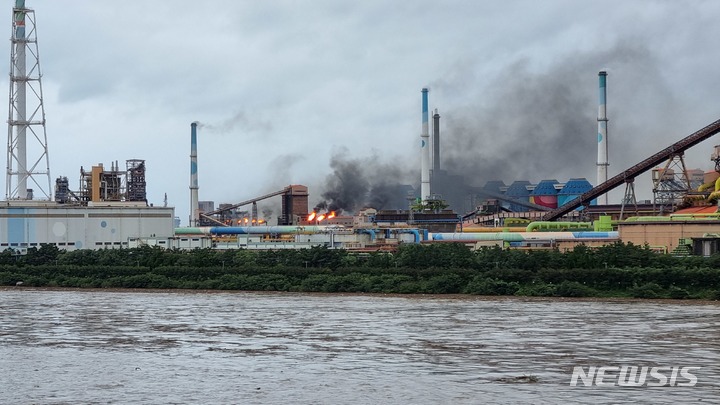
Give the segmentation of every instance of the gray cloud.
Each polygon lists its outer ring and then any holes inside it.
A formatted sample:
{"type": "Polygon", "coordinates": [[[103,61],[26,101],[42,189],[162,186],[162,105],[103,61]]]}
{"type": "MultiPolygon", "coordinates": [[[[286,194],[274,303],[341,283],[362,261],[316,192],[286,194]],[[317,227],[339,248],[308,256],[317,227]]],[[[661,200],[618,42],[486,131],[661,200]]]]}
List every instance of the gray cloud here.
{"type": "MultiPolygon", "coordinates": [[[[438,107],[443,117],[443,166],[464,175],[471,185],[488,177],[541,178],[594,177],[594,146],[597,70],[609,68],[610,172],[616,172],[717,118],[715,89],[720,88],[720,77],[715,72],[720,56],[711,51],[720,30],[713,18],[720,13],[720,3],[708,1],[579,3],[572,1],[445,2],[419,1],[345,3],[328,0],[315,2],[310,7],[279,0],[250,3],[225,0],[156,2],[117,2],[28,0],[27,5],[36,9],[46,106],[52,175],[66,175],[76,185],[79,166],[135,158],[147,159],[149,199],[159,205],[165,193],[183,221],[188,213],[189,122],[198,120],[224,129],[222,138],[205,131],[199,140],[200,198],[225,203],[251,198],[291,183],[309,185],[313,199],[320,200],[327,177],[343,164],[332,165],[334,151],[346,147],[345,162],[361,161],[362,174],[368,176],[368,190],[358,204],[368,203],[372,189],[383,190],[381,179],[416,184],[419,178],[420,87],[430,83],[432,108],[438,107]],[[303,156],[285,169],[268,163],[293,155],[303,156]],[[382,170],[364,171],[387,164],[382,170]]],[[[686,153],[692,167],[709,164],[707,144],[686,153]]]]}

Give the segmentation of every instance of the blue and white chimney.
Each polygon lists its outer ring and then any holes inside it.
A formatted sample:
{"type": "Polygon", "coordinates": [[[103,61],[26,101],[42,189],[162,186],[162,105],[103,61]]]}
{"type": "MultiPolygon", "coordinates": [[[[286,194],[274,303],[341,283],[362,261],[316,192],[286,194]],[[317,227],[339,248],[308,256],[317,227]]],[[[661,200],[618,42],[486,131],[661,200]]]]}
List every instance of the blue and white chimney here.
{"type": "Polygon", "coordinates": [[[430,161],[429,130],[428,97],[428,88],[422,88],[422,122],[421,145],[421,193],[420,197],[422,201],[427,201],[431,195],[430,184],[430,161]]]}
{"type": "MultiPolygon", "coordinates": [[[[607,98],[607,71],[599,71],[599,93],[598,128],[598,136],[597,134],[598,144],[597,173],[597,182],[596,186],[606,182],[608,178],[607,170],[609,165],[608,160],[607,122],[608,123],[606,106],[607,98]]],[[[602,195],[598,197],[597,201],[598,205],[608,205],[607,193],[602,195]]]]}
{"type": "Polygon", "coordinates": [[[197,129],[198,123],[194,121],[191,125],[191,143],[190,166],[190,209],[189,226],[192,227],[198,226],[199,218],[198,178],[197,155],[197,129]]]}

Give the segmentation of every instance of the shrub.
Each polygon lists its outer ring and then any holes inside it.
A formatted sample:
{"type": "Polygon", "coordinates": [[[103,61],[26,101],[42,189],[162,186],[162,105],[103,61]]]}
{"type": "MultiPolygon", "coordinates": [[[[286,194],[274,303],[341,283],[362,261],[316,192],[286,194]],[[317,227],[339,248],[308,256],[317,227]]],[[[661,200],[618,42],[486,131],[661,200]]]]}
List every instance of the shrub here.
{"type": "Polygon", "coordinates": [[[525,285],[515,292],[515,296],[540,296],[545,297],[556,296],[556,286],[552,284],[548,284],[540,282],[531,284],[525,285]]]}
{"type": "Polygon", "coordinates": [[[585,285],[578,282],[572,281],[564,281],[558,285],[555,291],[555,296],[566,297],[589,297],[597,295],[597,292],[593,289],[585,285]]]}
{"type": "Polygon", "coordinates": [[[518,282],[508,282],[496,279],[485,279],[480,276],[476,276],[472,281],[470,281],[463,292],[468,294],[483,295],[514,295],[521,288],[518,282]]]}
{"type": "Polygon", "coordinates": [[[682,288],[675,286],[671,286],[668,291],[668,294],[670,298],[675,299],[686,299],[690,297],[690,293],[686,290],[682,288]]]}
{"type": "Polygon", "coordinates": [[[632,296],[636,298],[660,298],[664,296],[664,291],[661,286],[655,283],[650,282],[642,285],[643,286],[636,286],[631,289],[632,296]]]}

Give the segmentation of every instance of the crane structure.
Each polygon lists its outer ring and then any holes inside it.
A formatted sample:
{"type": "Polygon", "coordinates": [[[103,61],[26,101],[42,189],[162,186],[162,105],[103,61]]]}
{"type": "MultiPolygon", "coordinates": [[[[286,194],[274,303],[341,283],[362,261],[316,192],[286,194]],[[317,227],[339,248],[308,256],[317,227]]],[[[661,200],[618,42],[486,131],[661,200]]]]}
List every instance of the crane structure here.
{"type": "Polygon", "coordinates": [[[257,219],[257,202],[277,196],[282,196],[282,212],[279,218],[279,225],[290,225],[297,221],[297,218],[305,218],[308,214],[308,196],[307,187],[300,185],[290,185],[280,190],[234,204],[225,206],[216,210],[208,212],[200,213],[200,218],[205,221],[209,221],[220,226],[228,226],[225,222],[213,216],[231,211],[239,207],[252,204],[251,214],[253,219],[257,219]]]}

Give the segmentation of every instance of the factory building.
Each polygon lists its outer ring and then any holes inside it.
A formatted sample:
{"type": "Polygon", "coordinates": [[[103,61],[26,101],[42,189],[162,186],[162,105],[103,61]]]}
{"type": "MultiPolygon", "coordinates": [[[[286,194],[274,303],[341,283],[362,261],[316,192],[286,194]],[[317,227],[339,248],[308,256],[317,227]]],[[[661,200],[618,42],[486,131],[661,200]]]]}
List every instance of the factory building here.
{"type": "Polygon", "coordinates": [[[21,252],[48,243],[65,250],[131,248],[148,245],[166,248],[263,249],[298,249],[316,246],[357,251],[391,251],[404,243],[462,243],[475,248],[486,246],[520,249],[571,249],[578,244],[596,246],[621,240],[673,254],[712,254],[720,247],[720,214],[716,213],[720,191],[720,147],[714,152],[715,172],[686,169],[681,155],[686,149],[720,132],[720,120],[608,179],[607,72],[599,72],[597,184],[594,188],[585,178],[571,178],[564,183],[552,178],[533,183],[527,180],[490,181],[482,187],[466,186],[465,176],[447,173],[440,165],[440,116],[436,108],[433,115],[433,134],[430,138],[428,88],[421,90],[420,195],[406,201],[407,186],[392,205],[406,205],[394,210],[363,209],[354,216],[309,211],[309,190],[305,185],[291,184],[279,190],[235,204],[220,204],[217,210],[213,201],[199,201],[198,160],[198,123],[191,123],[189,227],[179,229],[172,207],[156,207],[147,202],[146,167],[144,159],[128,159],[122,169],[116,161],[108,169],[100,163],[80,171],[79,189],[73,190],[67,177],[58,177],[52,190],[34,14],[21,0],[16,0],[13,15],[8,133],[6,200],[0,202],[0,248],[21,252]],[[627,198],[635,177],[653,167],[653,203],[607,205],[607,192],[625,183],[627,198]],[[274,226],[258,216],[258,202],[278,197],[282,208],[274,226]],[[658,209],[663,213],[675,212],[668,216],[657,215],[658,209]],[[461,217],[455,211],[469,213],[461,217]]]}
{"type": "Polygon", "coordinates": [[[70,189],[68,177],[57,177],[53,190],[51,182],[46,129],[34,11],[26,7],[24,0],[17,0],[13,9],[13,27],[11,41],[10,105],[8,120],[8,137],[6,191],[6,201],[0,201],[0,250],[11,249],[20,253],[43,244],[50,244],[64,250],[118,248],[129,247],[133,239],[152,237],[169,238],[173,236],[174,212],[173,207],[155,207],[147,203],[145,175],[145,160],[129,159],[122,170],[117,162],[111,163],[109,171],[102,164],[92,165],[90,171],[80,167],[80,188],[75,190],[70,189]]]}
{"type": "Polygon", "coordinates": [[[86,205],[60,204],[54,202],[32,201],[11,201],[0,202],[0,250],[11,249],[23,252],[32,247],[38,247],[42,244],[50,244],[64,250],[113,248],[127,248],[130,240],[143,237],[163,237],[168,238],[173,235],[173,209],[164,207],[150,207],[143,203],[120,204],[113,202],[90,203],[86,205]]]}

